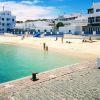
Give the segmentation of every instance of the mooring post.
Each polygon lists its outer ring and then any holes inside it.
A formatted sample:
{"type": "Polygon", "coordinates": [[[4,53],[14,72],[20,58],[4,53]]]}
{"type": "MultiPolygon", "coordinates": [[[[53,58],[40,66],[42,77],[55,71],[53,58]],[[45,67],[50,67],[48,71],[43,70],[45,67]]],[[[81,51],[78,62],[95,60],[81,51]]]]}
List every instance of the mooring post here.
{"type": "Polygon", "coordinates": [[[37,79],[36,75],[39,73],[32,73],[32,80],[35,81],[40,80],[38,79],[37,79]]]}

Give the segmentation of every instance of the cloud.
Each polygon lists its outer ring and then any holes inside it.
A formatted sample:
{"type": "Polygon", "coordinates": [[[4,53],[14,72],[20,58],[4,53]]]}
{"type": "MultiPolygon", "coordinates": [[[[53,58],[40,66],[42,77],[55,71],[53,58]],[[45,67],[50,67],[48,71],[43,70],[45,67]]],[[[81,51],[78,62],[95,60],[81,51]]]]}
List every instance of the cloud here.
{"type": "MultiPolygon", "coordinates": [[[[15,15],[17,20],[23,20],[24,21],[28,19],[32,19],[45,18],[51,18],[55,16],[55,12],[56,12],[59,10],[54,7],[48,6],[50,7],[38,6],[34,5],[30,5],[14,2],[16,1],[9,1],[7,2],[0,2],[0,11],[2,11],[2,7],[5,6],[5,10],[12,11],[12,14],[15,15]]],[[[32,3],[28,2],[26,2],[30,4],[32,3]]]]}
{"type": "Polygon", "coordinates": [[[25,0],[23,1],[22,1],[19,3],[31,5],[33,4],[37,4],[42,2],[44,1],[36,0],[25,0]]]}
{"type": "Polygon", "coordinates": [[[22,4],[29,4],[30,5],[34,3],[30,1],[29,1],[21,1],[22,4]]]}

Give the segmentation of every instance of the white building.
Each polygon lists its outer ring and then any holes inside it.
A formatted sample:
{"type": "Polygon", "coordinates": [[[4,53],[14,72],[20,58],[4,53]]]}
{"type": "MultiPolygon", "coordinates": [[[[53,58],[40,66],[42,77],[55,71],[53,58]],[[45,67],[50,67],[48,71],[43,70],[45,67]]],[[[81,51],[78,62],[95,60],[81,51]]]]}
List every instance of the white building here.
{"type": "Polygon", "coordinates": [[[1,11],[0,14],[0,33],[10,32],[15,26],[16,22],[16,17],[10,14],[12,13],[9,11],[1,11]]]}
{"type": "Polygon", "coordinates": [[[39,30],[42,32],[44,32],[44,30],[50,31],[52,28],[52,26],[49,26],[49,23],[51,22],[45,21],[32,21],[30,22],[26,22],[20,23],[16,23],[16,28],[21,29],[29,29],[38,31],[39,30]]]}
{"type": "Polygon", "coordinates": [[[91,34],[92,36],[93,33],[100,34],[100,2],[95,2],[97,3],[93,3],[92,7],[89,9],[88,10],[88,25],[83,27],[83,30],[85,34],[91,34]]]}
{"type": "Polygon", "coordinates": [[[18,29],[24,29],[25,27],[25,23],[24,22],[18,23],[20,22],[16,22],[16,24],[15,28],[18,29]]]}
{"type": "Polygon", "coordinates": [[[59,30],[61,32],[75,34],[81,34],[82,32],[82,26],[86,26],[88,23],[88,17],[87,16],[83,16],[80,14],[74,14],[70,15],[67,15],[66,18],[64,17],[65,20],[61,19],[63,20],[59,20],[55,23],[60,22],[62,22],[64,25],[64,27],[60,27],[59,30]]]}
{"type": "MultiPolygon", "coordinates": [[[[83,26],[87,25],[88,21],[87,17],[85,16],[81,16],[81,14],[77,13],[73,13],[75,14],[68,14],[70,15],[66,14],[62,16],[59,16],[56,20],[55,18],[55,25],[57,25],[57,23],[62,22],[64,25],[64,27],[60,27],[59,30],[59,32],[62,32],[69,33],[70,30],[70,33],[75,34],[81,34],[82,32],[82,26],[83,26]]],[[[54,28],[54,23],[53,22],[54,20],[48,20],[46,21],[35,21],[20,23],[16,23],[16,28],[19,29],[33,29],[37,31],[40,30],[42,32],[44,32],[44,30],[48,30],[46,31],[49,32],[52,30],[53,32],[54,28]]]]}

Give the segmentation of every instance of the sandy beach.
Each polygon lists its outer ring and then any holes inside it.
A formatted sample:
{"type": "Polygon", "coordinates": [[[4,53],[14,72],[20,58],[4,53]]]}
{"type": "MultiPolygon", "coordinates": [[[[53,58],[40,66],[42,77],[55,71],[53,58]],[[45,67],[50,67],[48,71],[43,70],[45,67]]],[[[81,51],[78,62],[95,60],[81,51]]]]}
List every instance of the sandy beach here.
{"type": "Polygon", "coordinates": [[[68,37],[69,38],[64,39],[63,43],[61,42],[61,38],[59,37],[57,41],[55,41],[55,37],[51,37],[37,38],[33,38],[32,36],[26,37],[24,38],[26,39],[21,40],[21,36],[0,36],[0,43],[10,44],[14,45],[18,45],[30,47],[43,50],[43,43],[46,43],[47,47],[48,45],[49,51],[53,51],[64,54],[65,55],[69,55],[76,56],[83,59],[90,59],[98,57],[100,53],[100,45],[99,47],[100,41],[98,40],[93,40],[96,42],[90,43],[83,43],[82,40],[84,37],[76,36],[78,37],[72,36],[75,38],[71,38],[70,34],[68,37]],[[66,43],[66,41],[69,41],[73,43],[68,44],[70,43],[66,43]]]}

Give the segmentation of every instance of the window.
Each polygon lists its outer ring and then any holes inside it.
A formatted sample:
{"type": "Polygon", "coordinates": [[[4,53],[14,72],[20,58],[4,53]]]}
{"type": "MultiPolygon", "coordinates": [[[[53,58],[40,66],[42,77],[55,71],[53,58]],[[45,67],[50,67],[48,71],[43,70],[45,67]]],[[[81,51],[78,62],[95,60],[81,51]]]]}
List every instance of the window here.
{"type": "Polygon", "coordinates": [[[14,19],[11,20],[14,21],[14,19]]]}
{"type": "Polygon", "coordinates": [[[6,24],[2,23],[2,27],[3,26],[6,24]]]}
{"type": "Polygon", "coordinates": [[[96,12],[100,12],[100,9],[96,9],[96,12]]]}
{"type": "Polygon", "coordinates": [[[93,23],[94,21],[94,17],[89,17],[88,20],[89,23],[93,23]]]}
{"type": "Polygon", "coordinates": [[[4,20],[4,18],[1,19],[4,20]]]}
{"type": "Polygon", "coordinates": [[[0,24],[1,26],[1,21],[0,24]]]}
{"type": "Polygon", "coordinates": [[[10,32],[12,30],[9,28],[7,28],[7,32],[10,32]]]}
{"type": "Polygon", "coordinates": [[[90,14],[94,13],[94,9],[93,8],[89,8],[91,9],[88,9],[88,14],[90,14]]]}
{"type": "Polygon", "coordinates": [[[98,17],[100,16],[96,17],[96,22],[100,22],[100,17],[98,17]]]}
{"type": "Polygon", "coordinates": [[[4,31],[4,28],[2,28],[2,31],[4,31]]]}
{"type": "Polygon", "coordinates": [[[7,26],[10,26],[10,23],[7,23],[7,26]]]}
{"type": "Polygon", "coordinates": [[[9,19],[11,18],[7,18],[7,21],[11,20],[9,19]]]}

